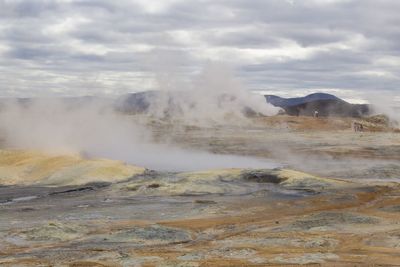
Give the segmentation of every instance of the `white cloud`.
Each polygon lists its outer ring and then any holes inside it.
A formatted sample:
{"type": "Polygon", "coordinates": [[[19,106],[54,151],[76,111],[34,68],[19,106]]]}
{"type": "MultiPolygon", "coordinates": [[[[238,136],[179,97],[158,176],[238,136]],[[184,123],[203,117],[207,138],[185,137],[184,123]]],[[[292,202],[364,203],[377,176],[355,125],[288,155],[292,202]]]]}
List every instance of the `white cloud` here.
{"type": "Polygon", "coordinates": [[[43,34],[50,35],[57,35],[66,34],[71,31],[77,28],[82,26],[82,24],[90,22],[90,19],[86,17],[80,16],[73,16],[69,17],[59,19],[57,22],[54,22],[50,25],[46,25],[43,30],[43,34]]]}
{"type": "Polygon", "coordinates": [[[146,13],[154,14],[158,14],[167,12],[173,5],[179,2],[179,0],[150,0],[152,1],[144,0],[135,0],[134,2],[140,6],[146,13]]]}

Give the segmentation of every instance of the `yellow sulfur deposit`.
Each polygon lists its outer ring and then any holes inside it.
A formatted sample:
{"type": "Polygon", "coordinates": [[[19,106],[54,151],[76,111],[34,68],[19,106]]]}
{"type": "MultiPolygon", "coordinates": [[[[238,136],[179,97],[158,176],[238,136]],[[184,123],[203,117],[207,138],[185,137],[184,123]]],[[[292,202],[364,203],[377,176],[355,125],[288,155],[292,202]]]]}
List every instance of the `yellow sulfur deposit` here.
{"type": "Polygon", "coordinates": [[[141,167],[131,166],[119,161],[102,159],[90,160],[82,159],[81,157],[72,155],[64,156],[54,156],[32,151],[14,150],[0,150],[0,185],[57,185],[79,185],[91,182],[115,182],[124,180],[136,175],[143,173],[145,169],[141,167]]]}
{"type": "Polygon", "coordinates": [[[273,172],[284,181],[280,184],[284,186],[303,187],[308,187],[312,188],[316,186],[330,187],[343,186],[349,186],[352,184],[348,181],[345,181],[337,179],[333,179],[315,176],[310,174],[298,171],[287,169],[282,169],[273,172]]]}
{"type": "Polygon", "coordinates": [[[221,178],[227,179],[231,178],[232,179],[238,179],[240,174],[243,170],[239,168],[232,168],[230,169],[218,169],[203,171],[190,172],[182,173],[178,174],[179,177],[184,178],[188,180],[213,180],[221,178]]]}

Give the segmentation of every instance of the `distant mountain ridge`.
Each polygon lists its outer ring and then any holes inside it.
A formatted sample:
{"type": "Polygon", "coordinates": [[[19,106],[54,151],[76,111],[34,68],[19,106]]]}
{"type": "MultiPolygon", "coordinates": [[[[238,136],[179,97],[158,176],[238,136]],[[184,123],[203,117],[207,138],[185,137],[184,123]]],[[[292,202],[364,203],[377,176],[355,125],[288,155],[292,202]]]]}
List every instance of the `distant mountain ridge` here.
{"type": "Polygon", "coordinates": [[[344,101],[339,98],[333,95],[324,93],[314,93],[303,97],[289,98],[283,98],[278,96],[272,95],[265,95],[267,102],[275,106],[284,107],[299,105],[313,101],[322,100],[333,100],[344,101]]]}
{"type": "MultiPolygon", "coordinates": [[[[116,98],[108,98],[92,96],[56,98],[53,99],[58,99],[64,103],[70,108],[88,105],[92,103],[101,103],[117,111],[128,114],[147,113],[153,104],[156,108],[160,103],[164,103],[164,107],[166,114],[171,113],[177,113],[181,112],[179,109],[182,101],[188,106],[197,104],[192,102],[196,99],[191,98],[189,92],[178,92],[179,98],[178,103],[173,92],[149,91],[133,93],[123,95],[116,98]]],[[[319,116],[325,116],[358,117],[370,115],[371,106],[363,104],[351,104],[333,95],[324,93],[314,93],[303,97],[291,98],[284,98],[274,95],[264,95],[266,101],[274,106],[282,108],[286,114],[296,116],[313,116],[316,110],[319,116]]],[[[14,102],[23,106],[30,106],[35,98],[0,98],[0,112],[7,103],[14,102]]],[[[217,97],[217,101],[227,102],[235,101],[236,97],[227,94],[223,94],[217,97]]],[[[240,110],[245,116],[254,116],[258,115],[249,105],[240,110]]],[[[36,98],[40,100],[50,100],[54,98],[36,98]]]]}
{"type": "Polygon", "coordinates": [[[297,116],[301,115],[306,116],[313,116],[316,110],[319,116],[325,116],[358,117],[369,115],[370,111],[370,106],[365,104],[351,104],[333,95],[324,93],[314,93],[304,97],[290,98],[284,98],[273,95],[265,95],[266,101],[274,106],[282,108],[289,115],[297,116]]]}

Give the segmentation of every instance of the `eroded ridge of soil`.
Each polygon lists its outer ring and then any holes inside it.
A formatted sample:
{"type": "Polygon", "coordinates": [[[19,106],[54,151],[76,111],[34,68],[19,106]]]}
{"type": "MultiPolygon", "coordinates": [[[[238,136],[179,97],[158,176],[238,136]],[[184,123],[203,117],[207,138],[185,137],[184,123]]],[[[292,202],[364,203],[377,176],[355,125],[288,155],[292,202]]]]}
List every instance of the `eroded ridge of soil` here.
{"type": "MultiPolygon", "coordinates": [[[[297,266],[400,266],[400,196],[398,147],[400,143],[399,133],[390,132],[373,132],[355,133],[348,129],[308,131],[301,129],[282,130],[262,123],[252,127],[218,127],[211,129],[187,127],[175,128],[168,132],[172,141],[180,139],[181,146],[221,152],[258,156],[279,161],[285,159],[283,166],[275,169],[231,169],[163,172],[153,171],[108,160],[86,160],[74,157],[58,157],[23,151],[1,151],[0,163],[0,266],[297,266]]],[[[168,126],[157,125],[154,131],[161,138],[168,126]]]]}

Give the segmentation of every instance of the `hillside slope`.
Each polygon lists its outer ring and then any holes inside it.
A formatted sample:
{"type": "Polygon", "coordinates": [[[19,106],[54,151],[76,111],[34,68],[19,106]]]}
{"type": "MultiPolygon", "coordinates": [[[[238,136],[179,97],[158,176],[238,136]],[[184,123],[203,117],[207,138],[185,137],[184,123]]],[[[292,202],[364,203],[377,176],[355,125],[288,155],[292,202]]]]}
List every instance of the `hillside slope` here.
{"type": "Polygon", "coordinates": [[[313,116],[316,110],[319,116],[329,116],[352,117],[359,117],[369,115],[370,111],[369,105],[361,104],[352,104],[345,101],[333,95],[320,93],[314,93],[316,94],[311,94],[304,97],[294,98],[282,98],[277,96],[271,95],[265,95],[267,102],[275,106],[280,107],[285,110],[286,114],[296,116],[302,115],[305,116],[313,116]]]}

